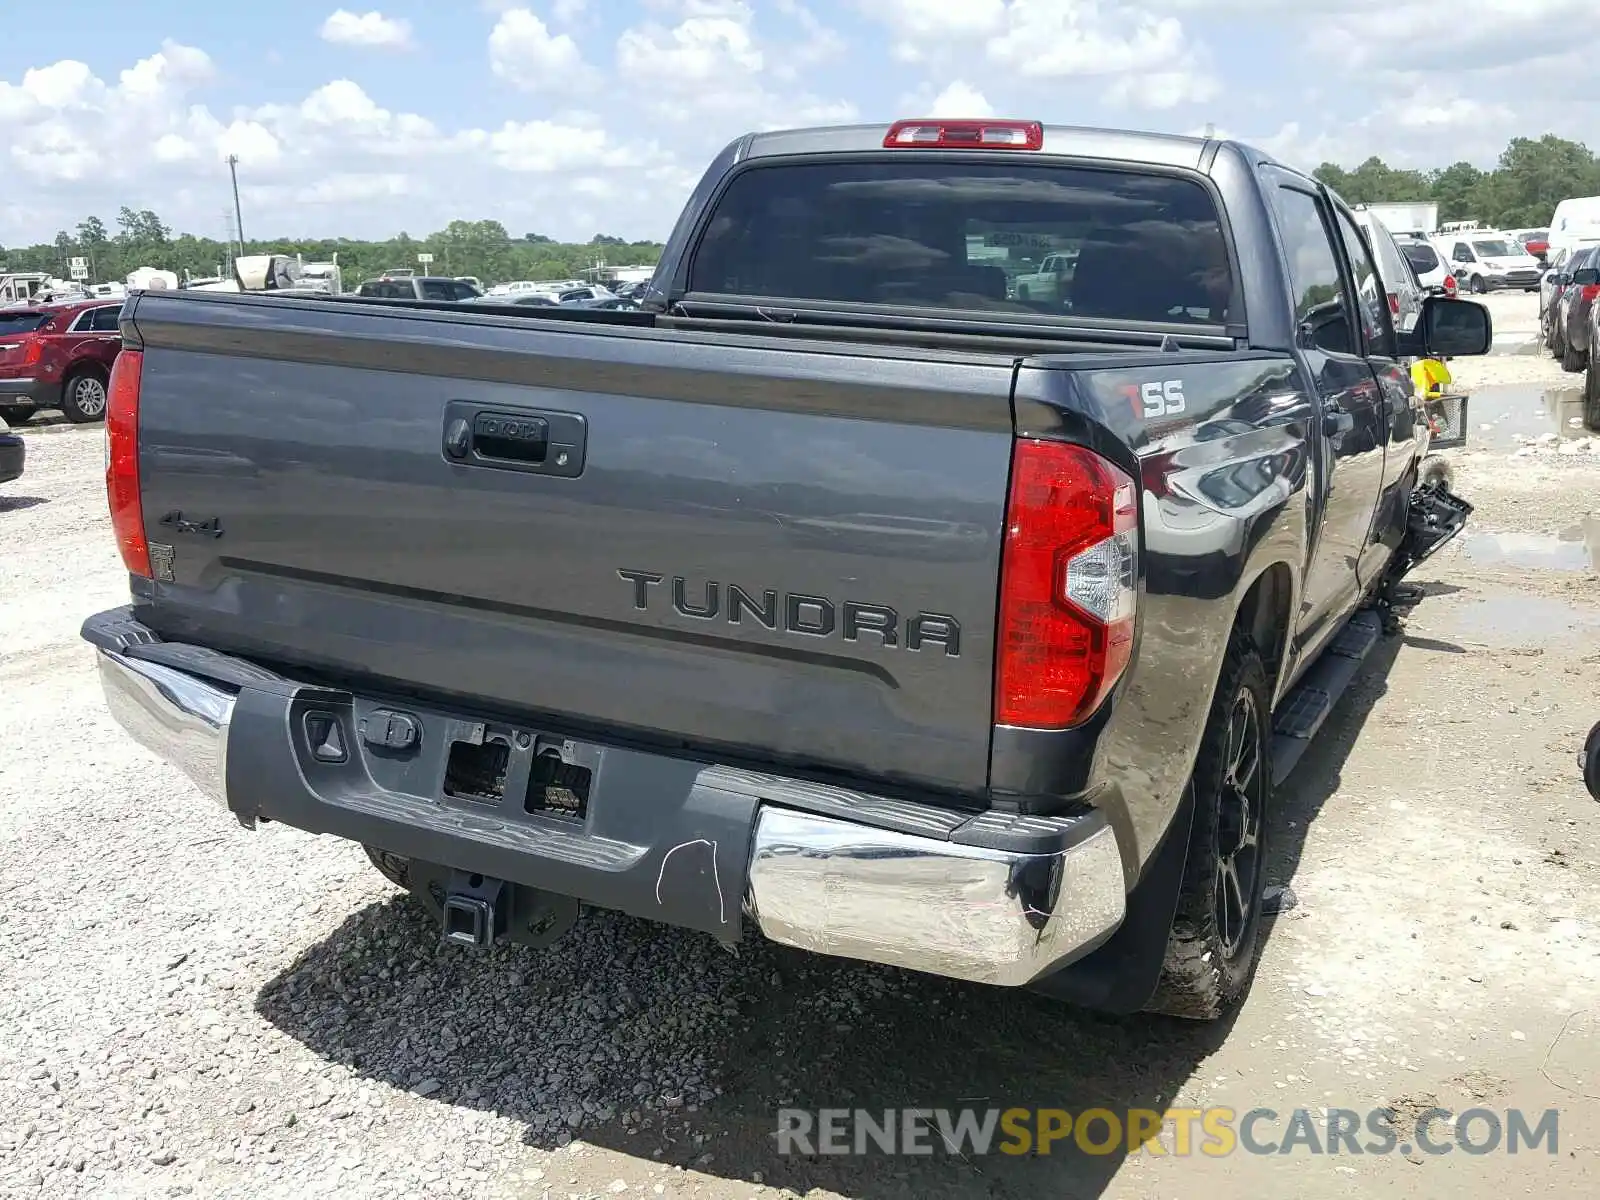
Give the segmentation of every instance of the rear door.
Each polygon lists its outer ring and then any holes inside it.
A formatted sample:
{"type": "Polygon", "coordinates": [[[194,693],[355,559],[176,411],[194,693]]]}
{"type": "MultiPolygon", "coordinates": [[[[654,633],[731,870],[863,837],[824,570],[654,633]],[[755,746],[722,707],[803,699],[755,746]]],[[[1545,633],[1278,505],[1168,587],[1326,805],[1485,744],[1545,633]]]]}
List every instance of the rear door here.
{"type": "Polygon", "coordinates": [[[61,333],[51,337],[52,349],[64,370],[70,370],[74,364],[86,359],[96,362],[108,370],[122,344],[118,321],[121,305],[111,304],[84,310],[76,315],[61,333]]]}
{"type": "Polygon", "coordinates": [[[1268,169],[1266,173],[1289,268],[1300,330],[1297,353],[1319,406],[1311,521],[1313,533],[1304,580],[1296,649],[1307,658],[1339,627],[1340,619],[1358,602],[1362,589],[1361,564],[1384,479],[1384,448],[1390,434],[1377,378],[1366,355],[1355,290],[1347,276],[1336,215],[1323,196],[1293,176],[1268,169]]]}
{"type": "MultiPolygon", "coordinates": [[[[1336,224],[1343,242],[1363,352],[1374,374],[1378,390],[1376,435],[1383,445],[1381,490],[1357,571],[1363,587],[1380,576],[1397,542],[1396,536],[1380,541],[1378,535],[1395,535],[1405,527],[1404,515],[1413,482],[1409,469],[1415,456],[1419,415],[1409,369],[1398,359],[1395,327],[1389,306],[1382,297],[1383,281],[1371,248],[1348,212],[1336,206],[1336,224]]],[[[1385,242],[1389,236],[1379,227],[1376,240],[1385,242]]]]}

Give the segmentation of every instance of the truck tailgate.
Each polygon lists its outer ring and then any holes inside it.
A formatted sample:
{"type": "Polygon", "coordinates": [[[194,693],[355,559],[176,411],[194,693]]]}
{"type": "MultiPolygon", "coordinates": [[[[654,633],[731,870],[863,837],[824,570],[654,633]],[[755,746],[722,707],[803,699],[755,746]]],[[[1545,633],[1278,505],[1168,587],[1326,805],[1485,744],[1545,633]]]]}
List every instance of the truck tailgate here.
{"type": "Polygon", "coordinates": [[[157,575],[143,618],[166,635],[321,671],[337,680],[462,699],[489,711],[708,753],[747,756],[967,792],[987,783],[996,595],[1012,435],[1009,360],[674,333],[249,297],[214,303],[147,293],[133,313],[145,350],[139,428],[144,517],[157,575]]]}

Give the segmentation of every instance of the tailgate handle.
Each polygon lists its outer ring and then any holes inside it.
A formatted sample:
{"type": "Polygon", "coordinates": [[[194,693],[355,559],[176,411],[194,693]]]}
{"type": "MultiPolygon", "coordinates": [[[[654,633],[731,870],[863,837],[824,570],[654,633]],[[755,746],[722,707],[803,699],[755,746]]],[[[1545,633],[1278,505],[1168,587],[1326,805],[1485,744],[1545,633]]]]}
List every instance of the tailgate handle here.
{"type": "Polygon", "coordinates": [[[480,413],[474,419],[471,432],[471,448],[479,457],[503,459],[530,464],[543,463],[549,444],[549,423],[541,417],[516,414],[480,413]]]}
{"type": "Polygon", "coordinates": [[[442,450],[447,461],[460,466],[478,466],[576,478],[584,469],[587,423],[583,416],[570,413],[484,408],[465,401],[450,401],[446,406],[442,450]]]}

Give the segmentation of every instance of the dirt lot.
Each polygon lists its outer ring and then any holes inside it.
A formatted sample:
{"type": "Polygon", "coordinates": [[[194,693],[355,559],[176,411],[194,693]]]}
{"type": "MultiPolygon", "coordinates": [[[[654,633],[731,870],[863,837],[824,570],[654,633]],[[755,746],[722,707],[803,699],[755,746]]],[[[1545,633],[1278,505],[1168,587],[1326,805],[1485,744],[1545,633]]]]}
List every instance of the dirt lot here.
{"type": "Polygon", "coordinates": [[[1429,595],[1378,652],[1279,802],[1274,876],[1299,898],[1272,926],[1253,995],[1226,1028],[1088,1016],[1041,1000],[802,955],[751,942],[737,958],[699,937],[596,913],[553,950],[472,955],[449,947],[351,846],[274,827],[244,833],[110,724],[77,625],[124,594],[103,511],[99,429],[32,429],[27,476],[0,492],[0,839],[0,1194],[66,1196],[576,1196],[1079,1197],[1595,1196],[1600,1162],[1600,871],[1595,854],[1600,815],[1580,787],[1573,755],[1600,710],[1600,454],[1541,385],[1572,382],[1538,358],[1512,355],[1462,367],[1474,387],[1473,451],[1456,454],[1459,489],[1478,505],[1471,534],[1417,573],[1429,595]],[[966,1106],[1324,1108],[1560,1109],[1559,1153],[1192,1157],[779,1158],[771,1135],[780,1107],[966,1106]]]}

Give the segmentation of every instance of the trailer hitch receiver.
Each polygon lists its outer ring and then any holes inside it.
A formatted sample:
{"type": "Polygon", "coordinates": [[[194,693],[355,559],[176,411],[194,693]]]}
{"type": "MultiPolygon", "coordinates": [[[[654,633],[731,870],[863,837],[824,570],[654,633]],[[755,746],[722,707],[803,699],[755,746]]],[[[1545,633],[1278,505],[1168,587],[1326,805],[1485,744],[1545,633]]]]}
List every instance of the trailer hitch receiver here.
{"type": "Polygon", "coordinates": [[[446,941],[476,948],[487,948],[498,937],[505,933],[510,897],[505,881],[457,871],[453,873],[442,907],[443,936],[446,941]]]}

